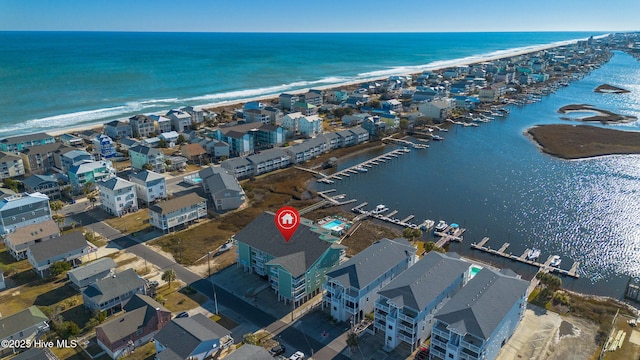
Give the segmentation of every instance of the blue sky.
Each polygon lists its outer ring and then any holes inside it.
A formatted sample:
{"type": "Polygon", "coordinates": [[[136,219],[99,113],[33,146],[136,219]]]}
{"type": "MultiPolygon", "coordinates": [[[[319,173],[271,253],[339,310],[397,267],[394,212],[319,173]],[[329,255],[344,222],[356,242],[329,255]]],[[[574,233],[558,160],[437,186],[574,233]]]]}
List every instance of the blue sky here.
{"type": "Polygon", "coordinates": [[[314,1],[302,0],[291,1],[271,0],[202,0],[188,1],[166,0],[0,0],[0,30],[50,30],[210,32],[415,32],[486,31],[624,31],[639,29],[640,0],[603,1],[599,0],[473,0],[444,1],[436,0],[318,0],[314,1]]]}

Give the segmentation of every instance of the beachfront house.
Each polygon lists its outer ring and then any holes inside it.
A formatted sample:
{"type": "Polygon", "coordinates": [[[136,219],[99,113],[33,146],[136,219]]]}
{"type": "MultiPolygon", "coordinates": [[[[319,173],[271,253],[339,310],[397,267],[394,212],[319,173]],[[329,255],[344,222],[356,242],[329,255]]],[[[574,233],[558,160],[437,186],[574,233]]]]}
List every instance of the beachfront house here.
{"type": "Polygon", "coordinates": [[[91,161],[85,160],[79,164],[71,167],[67,172],[71,185],[75,192],[81,192],[86,184],[95,185],[96,182],[110,179],[114,177],[116,172],[112,165],[111,161],[106,160],[100,161],[91,161]]]}
{"type": "Polygon", "coordinates": [[[226,211],[236,209],[245,204],[245,193],[235,177],[227,172],[224,168],[210,166],[198,172],[204,192],[210,196],[215,210],[220,211],[226,211]]]}
{"type": "Polygon", "coordinates": [[[134,350],[147,343],[171,320],[171,312],[163,306],[147,295],[136,294],[123,306],[124,314],[113,319],[96,327],[96,340],[99,346],[114,360],[134,352],[134,350]]]}
{"type": "Polygon", "coordinates": [[[268,277],[269,283],[280,301],[298,306],[322,291],[325,274],[339,264],[344,252],[345,247],[337,243],[335,238],[330,235],[329,231],[316,226],[312,221],[302,218],[300,225],[289,241],[285,243],[281,233],[275,226],[273,213],[264,212],[233,237],[237,245],[238,263],[246,272],[268,277]]]}
{"type": "Polygon", "coordinates": [[[165,173],[165,157],[162,151],[150,147],[139,145],[129,149],[130,160],[132,168],[139,171],[147,169],[146,164],[153,171],[159,173],[165,173]]]}
{"type": "Polygon", "coordinates": [[[92,251],[98,250],[88,243],[81,232],[73,232],[47,241],[38,242],[32,245],[28,246],[26,254],[28,261],[33,267],[34,271],[43,278],[50,275],[49,269],[55,262],[68,262],[73,267],[80,263],[80,258],[87,255],[92,251]]]}
{"type": "Polygon", "coordinates": [[[155,128],[155,123],[154,119],[149,116],[141,114],[139,114],[129,118],[129,123],[131,127],[133,137],[137,138],[148,137],[157,130],[155,128]]]}
{"type": "Polygon", "coordinates": [[[109,257],[104,257],[71,270],[67,272],[67,276],[74,288],[81,291],[91,284],[99,280],[113,275],[117,266],[117,265],[113,259],[109,257]]]}
{"type": "Polygon", "coordinates": [[[129,123],[117,120],[115,120],[104,124],[104,131],[107,135],[113,139],[120,139],[128,137],[133,137],[132,127],[129,123]]]}
{"type": "Polygon", "coordinates": [[[155,133],[162,133],[171,131],[171,120],[168,118],[164,116],[158,115],[149,115],[150,118],[154,121],[155,125],[155,133]]]}
{"type": "Polygon", "coordinates": [[[172,109],[166,113],[166,117],[170,119],[171,125],[172,130],[176,131],[179,133],[181,133],[192,129],[192,118],[190,114],[182,110],[172,109]]]}
{"type": "MultiPolygon", "coordinates": [[[[49,330],[49,319],[37,306],[33,305],[16,313],[0,317],[0,340],[3,344],[7,341],[16,341],[19,343],[26,343],[26,341],[32,341],[41,339],[49,330]]],[[[14,354],[22,350],[19,346],[2,346],[0,349],[0,357],[4,358],[9,355],[14,354]]]]}
{"type": "Polygon", "coordinates": [[[299,101],[292,106],[292,111],[295,112],[299,112],[303,114],[304,116],[308,116],[317,115],[320,108],[314,105],[303,101],[299,101]]]}
{"type": "Polygon", "coordinates": [[[60,134],[59,141],[61,142],[65,145],[67,146],[74,147],[80,147],[84,145],[84,143],[83,139],[77,136],[70,134],[66,133],[61,135],[60,134]]]}
{"type": "Polygon", "coordinates": [[[191,116],[192,125],[195,125],[203,123],[205,119],[204,111],[201,108],[197,107],[190,106],[186,106],[180,109],[181,110],[187,113],[191,116]]]}
{"type": "Polygon", "coordinates": [[[61,193],[60,186],[57,179],[54,175],[33,175],[23,180],[23,184],[25,188],[26,192],[31,193],[38,192],[47,195],[51,199],[58,199],[61,197],[61,193]]]}
{"type": "Polygon", "coordinates": [[[135,187],[135,184],[119,177],[115,177],[104,181],[100,181],[96,183],[99,194],[100,207],[107,212],[115,216],[122,216],[130,212],[134,212],[138,210],[138,205],[135,187]]]}
{"type": "Polygon", "coordinates": [[[200,313],[198,313],[192,316],[183,318],[174,318],[167,324],[154,336],[157,359],[195,359],[199,360],[220,358],[219,354],[223,350],[228,348],[234,344],[234,340],[229,330],[208,318],[200,313]]]}
{"type": "Polygon", "coordinates": [[[207,216],[207,209],[206,200],[195,193],[190,193],[185,195],[162,202],[157,203],[149,208],[150,224],[164,232],[169,232],[187,226],[187,225],[207,216]]]}
{"type": "Polygon", "coordinates": [[[4,195],[0,196],[0,234],[7,234],[14,231],[18,228],[33,224],[37,224],[45,222],[52,219],[48,196],[37,192],[35,193],[23,193],[12,195],[4,195]]]}
{"type": "Polygon", "coordinates": [[[441,307],[443,303],[452,296],[465,284],[469,277],[471,264],[460,259],[458,255],[454,253],[447,255],[432,251],[428,253],[421,259],[385,286],[378,292],[379,296],[375,304],[374,319],[374,330],[384,334],[386,348],[394,349],[402,342],[406,343],[413,350],[430,336],[433,314],[441,307]]]}
{"type": "Polygon", "coordinates": [[[25,174],[25,168],[24,163],[22,157],[9,152],[0,152],[0,180],[7,178],[11,178],[23,175],[25,174]]]}
{"type": "Polygon", "coordinates": [[[146,282],[139,276],[138,276],[134,269],[130,268],[106,278],[98,280],[88,286],[82,291],[82,295],[85,307],[92,311],[119,311],[125,303],[136,294],[141,294],[146,295],[146,282]]]}
{"type": "Polygon", "coordinates": [[[96,158],[108,159],[117,156],[117,151],[116,144],[110,136],[103,134],[92,139],[92,143],[96,152],[98,156],[96,158]]]}
{"type": "Polygon", "coordinates": [[[26,259],[26,253],[28,247],[37,243],[47,241],[60,236],[60,229],[54,220],[49,220],[43,222],[20,227],[9,233],[4,236],[4,241],[7,250],[12,257],[19,261],[20,260],[26,259]]]}
{"type": "Polygon", "coordinates": [[[521,279],[510,269],[496,270],[485,268],[479,272],[441,308],[434,315],[435,322],[432,327],[431,334],[430,352],[434,359],[466,359],[470,360],[483,359],[495,359],[501,349],[510,338],[524,315],[527,303],[527,290],[530,283],[521,279]]]}
{"type": "Polygon", "coordinates": [[[282,107],[283,109],[287,110],[291,110],[291,109],[293,105],[294,104],[299,101],[300,98],[297,94],[283,93],[279,95],[279,103],[282,107]]]}
{"type": "Polygon", "coordinates": [[[8,152],[12,152],[17,154],[31,147],[39,145],[51,144],[55,142],[55,138],[49,134],[43,133],[31,133],[33,134],[21,135],[12,137],[8,137],[0,140],[0,150],[8,152]]]}
{"type": "Polygon", "coordinates": [[[73,149],[59,142],[53,143],[33,146],[23,151],[20,155],[23,161],[25,170],[32,174],[42,174],[51,170],[55,165],[54,153],[58,152],[63,153],[73,149]]]}
{"type": "Polygon", "coordinates": [[[407,240],[402,238],[391,240],[384,238],[376,242],[326,274],[326,279],[323,285],[323,291],[322,308],[328,308],[333,318],[338,321],[347,321],[351,319],[355,324],[363,320],[365,315],[373,311],[378,291],[404,271],[416,263],[416,250],[407,240]]]}
{"type": "Polygon", "coordinates": [[[315,106],[319,108],[323,105],[324,99],[323,94],[321,90],[313,90],[313,89],[306,92],[308,93],[302,94],[299,99],[307,103],[315,106]]]}
{"type": "Polygon", "coordinates": [[[167,189],[165,177],[152,171],[144,170],[137,173],[130,174],[129,179],[135,186],[137,197],[139,201],[143,201],[147,206],[159,200],[167,199],[167,189]]]}

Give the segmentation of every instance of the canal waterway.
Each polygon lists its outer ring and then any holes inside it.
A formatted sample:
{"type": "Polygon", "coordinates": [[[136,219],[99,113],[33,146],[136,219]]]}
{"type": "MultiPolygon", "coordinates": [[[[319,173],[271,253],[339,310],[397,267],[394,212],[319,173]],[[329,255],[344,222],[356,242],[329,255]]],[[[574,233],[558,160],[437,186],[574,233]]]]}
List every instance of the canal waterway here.
{"type": "MultiPolygon", "coordinates": [[[[562,267],[568,269],[574,261],[580,261],[579,280],[563,279],[565,286],[576,291],[621,298],[629,276],[640,277],[640,155],[620,155],[570,161],[554,158],[544,153],[523,133],[533,125],[578,122],[563,120],[557,110],[564,105],[582,103],[623,114],[640,116],[640,63],[624,53],[617,53],[608,64],[533,104],[511,108],[511,115],[474,127],[451,127],[448,132],[441,133],[445,141],[431,142],[429,150],[411,150],[411,153],[330,185],[318,184],[319,189],[334,188],[361,202],[368,201],[371,207],[381,203],[398,212],[395,217],[401,218],[415,214],[414,224],[427,219],[455,222],[468,229],[461,244],[452,244],[450,250],[491,262],[501,267],[509,267],[527,277],[533,275],[537,269],[471,250],[469,244],[486,236],[491,238],[488,245],[498,249],[505,241],[511,244],[507,251],[520,255],[527,248],[540,248],[543,260],[553,253],[563,258],[562,267]],[[593,89],[604,82],[631,90],[628,94],[595,94],[593,89]]],[[[373,150],[339,163],[339,168],[345,168],[380,154],[382,150],[373,150]]],[[[611,128],[638,131],[640,123],[634,122],[620,125],[607,125],[611,128]]]]}

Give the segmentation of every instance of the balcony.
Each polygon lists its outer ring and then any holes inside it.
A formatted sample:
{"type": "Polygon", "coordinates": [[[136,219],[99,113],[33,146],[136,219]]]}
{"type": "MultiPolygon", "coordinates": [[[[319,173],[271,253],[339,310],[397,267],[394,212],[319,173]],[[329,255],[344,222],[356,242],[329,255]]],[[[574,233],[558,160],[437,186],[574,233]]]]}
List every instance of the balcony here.
{"type": "Polygon", "coordinates": [[[399,320],[406,322],[412,325],[416,324],[415,323],[415,318],[411,316],[406,315],[404,312],[399,312],[398,317],[399,320]]]}
{"type": "Polygon", "coordinates": [[[398,335],[397,335],[399,339],[409,344],[413,344],[415,340],[414,341],[413,337],[408,336],[400,332],[399,331],[398,335]]]}
{"type": "Polygon", "coordinates": [[[460,346],[464,348],[468,349],[476,354],[481,352],[481,348],[468,342],[464,340],[461,340],[461,342],[460,346]]]}
{"type": "Polygon", "coordinates": [[[432,336],[431,340],[431,344],[437,346],[442,349],[444,350],[447,347],[445,342],[443,342],[437,339],[432,336]]]}
{"type": "Polygon", "coordinates": [[[413,335],[415,334],[415,330],[414,330],[413,326],[407,326],[403,324],[406,324],[401,322],[397,324],[397,325],[399,329],[413,335]]]}

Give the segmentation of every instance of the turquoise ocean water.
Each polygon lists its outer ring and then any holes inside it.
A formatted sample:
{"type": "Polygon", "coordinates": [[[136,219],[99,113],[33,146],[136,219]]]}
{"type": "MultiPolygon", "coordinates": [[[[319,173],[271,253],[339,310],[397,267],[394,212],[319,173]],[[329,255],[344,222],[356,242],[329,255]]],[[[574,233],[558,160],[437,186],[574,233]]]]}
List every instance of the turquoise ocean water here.
{"type": "Polygon", "coordinates": [[[156,112],[179,106],[217,103],[317,86],[323,86],[412,71],[461,59],[479,59],[514,49],[586,37],[598,34],[575,32],[510,33],[304,34],[274,33],[126,33],[78,32],[0,32],[0,137],[38,130],[48,130],[99,123],[140,113],[156,112]]]}

